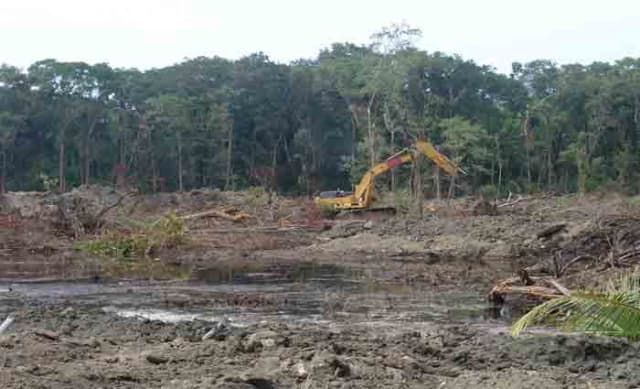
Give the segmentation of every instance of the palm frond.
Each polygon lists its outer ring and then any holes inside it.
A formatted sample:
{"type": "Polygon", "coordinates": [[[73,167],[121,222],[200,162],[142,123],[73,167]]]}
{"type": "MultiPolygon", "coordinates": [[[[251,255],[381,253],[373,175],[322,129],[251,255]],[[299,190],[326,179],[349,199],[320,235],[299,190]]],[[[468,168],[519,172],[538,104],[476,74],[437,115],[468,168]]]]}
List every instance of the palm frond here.
{"type": "Polygon", "coordinates": [[[526,328],[535,324],[545,324],[554,326],[567,331],[575,331],[598,335],[620,336],[635,339],[640,339],[640,273],[635,272],[626,275],[602,290],[594,291],[583,291],[575,292],[568,296],[559,297],[548,301],[535,307],[512,325],[511,332],[513,336],[517,336],[526,328]]]}

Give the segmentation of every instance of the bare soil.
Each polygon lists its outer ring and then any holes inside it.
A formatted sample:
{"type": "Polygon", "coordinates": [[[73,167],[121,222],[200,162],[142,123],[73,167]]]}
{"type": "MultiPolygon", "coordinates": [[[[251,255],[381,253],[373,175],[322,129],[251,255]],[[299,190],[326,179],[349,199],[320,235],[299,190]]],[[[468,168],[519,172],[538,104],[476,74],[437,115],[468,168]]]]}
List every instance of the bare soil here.
{"type": "Polygon", "coordinates": [[[633,249],[640,245],[639,199],[614,196],[537,196],[498,202],[487,216],[470,200],[428,203],[424,219],[396,216],[389,220],[333,222],[329,231],[307,200],[275,198],[272,203],[250,194],[201,191],[177,195],[129,196],[102,217],[98,227],[88,229],[86,221],[123,197],[107,188],[91,187],[60,196],[39,193],[6,195],[0,203],[0,322],[11,313],[16,320],[0,337],[0,388],[526,388],[640,388],[640,363],[637,344],[620,339],[592,338],[537,329],[515,340],[507,334],[515,305],[491,308],[484,298],[494,284],[526,267],[534,275],[558,275],[561,283],[569,288],[592,287],[636,265],[633,249]],[[188,220],[190,243],[124,264],[111,259],[92,257],[74,248],[76,242],[90,239],[105,229],[130,229],[133,221],[152,220],[170,210],[186,215],[213,208],[236,208],[253,216],[241,222],[212,218],[188,220]],[[24,283],[37,278],[47,282],[24,283]]]}

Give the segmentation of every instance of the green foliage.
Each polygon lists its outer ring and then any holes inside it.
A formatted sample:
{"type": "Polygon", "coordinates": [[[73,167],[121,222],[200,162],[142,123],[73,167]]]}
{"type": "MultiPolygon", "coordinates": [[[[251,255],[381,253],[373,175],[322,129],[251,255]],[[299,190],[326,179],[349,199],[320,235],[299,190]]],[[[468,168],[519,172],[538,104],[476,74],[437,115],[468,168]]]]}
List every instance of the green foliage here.
{"type": "Polygon", "coordinates": [[[393,203],[396,209],[400,212],[409,212],[414,205],[415,201],[414,197],[411,192],[408,188],[402,188],[404,189],[397,190],[389,195],[393,198],[393,203]]]}
{"type": "MultiPolygon", "coordinates": [[[[267,167],[276,169],[275,191],[301,194],[348,186],[357,181],[371,164],[411,144],[417,137],[426,136],[471,173],[456,181],[456,190],[473,194],[486,185],[494,185],[500,194],[531,189],[586,192],[614,184],[630,194],[639,191],[640,137],[638,130],[640,59],[628,58],[612,63],[558,65],[548,59],[513,65],[513,74],[504,75],[453,54],[422,51],[414,45],[421,32],[404,24],[387,26],[372,36],[370,44],[336,43],[313,58],[284,65],[272,61],[261,52],[235,60],[199,57],[165,68],[142,71],[81,62],[37,61],[24,72],[9,65],[0,65],[0,152],[6,184],[13,190],[42,189],[40,174],[57,178],[62,186],[100,182],[112,182],[116,165],[130,185],[149,191],[218,187],[242,189],[256,184],[252,172],[267,167]]],[[[378,184],[389,187],[391,177],[383,177],[378,184]]],[[[396,180],[405,188],[408,180],[396,180]]]]}
{"type": "Polygon", "coordinates": [[[478,192],[483,198],[488,199],[495,199],[498,195],[498,191],[496,187],[494,185],[488,184],[489,185],[484,185],[479,188],[478,192]]]}
{"type": "Polygon", "coordinates": [[[107,232],[100,237],[94,240],[86,242],[80,242],[75,245],[76,248],[85,251],[91,255],[117,259],[122,260],[143,256],[147,247],[148,242],[144,235],[130,235],[117,232],[107,232]]]}
{"type": "Polygon", "coordinates": [[[45,191],[50,192],[50,191],[54,191],[58,188],[58,184],[59,184],[58,178],[55,177],[51,177],[43,173],[40,173],[39,178],[45,191]]]}
{"type": "Polygon", "coordinates": [[[77,243],[76,248],[87,252],[92,255],[123,260],[127,260],[145,257],[154,251],[166,248],[174,248],[187,243],[186,226],[183,219],[182,219],[172,212],[134,232],[107,231],[101,236],[96,239],[90,241],[77,243]]]}
{"type": "Polygon", "coordinates": [[[267,205],[268,199],[268,194],[266,189],[262,186],[252,186],[247,189],[247,196],[249,204],[253,207],[258,207],[267,205]]]}
{"type": "Polygon", "coordinates": [[[512,325],[512,335],[516,336],[529,326],[536,324],[546,324],[558,327],[567,331],[577,331],[597,335],[618,336],[633,339],[640,339],[640,273],[631,273],[622,277],[605,288],[594,291],[580,291],[572,293],[568,296],[559,297],[538,305],[512,325]]]}

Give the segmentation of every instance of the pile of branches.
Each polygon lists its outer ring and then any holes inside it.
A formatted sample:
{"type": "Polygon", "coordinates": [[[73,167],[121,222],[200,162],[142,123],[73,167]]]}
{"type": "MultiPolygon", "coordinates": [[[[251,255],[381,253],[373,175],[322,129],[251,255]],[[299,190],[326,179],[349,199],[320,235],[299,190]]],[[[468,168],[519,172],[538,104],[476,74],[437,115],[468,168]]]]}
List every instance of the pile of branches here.
{"type": "Polygon", "coordinates": [[[540,299],[550,299],[562,296],[568,296],[571,292],[554,278],[548,276],[544,277],[536,277],[530,276],[525,270],[521,270],[517,277],[512,277],[500,282],[493,287],[488,296],[489,301],[497,305],[502,305],[505,301],[505,296],[515,294],[524,295],[540,299]]]}
{"type": "MultiPolygon", "coordinates": [[[[534,265],[520,270],[517,276],[498,282],[489,294],[489,300],[497,304],[503,304],[507,295],[525,295],[538,299],[548,299],[566,295],[569,291],[557,281],[571,271],[580,271],[588,268],[602,270],[609,268],[622,268],[640,265],[640,216],[630,215],[606,215],[598,218],[582,231],[557,245],[549,258],[534,265]],[[582,269],[576,269],[582,263],[582,269]]],[[[557,224],[542,231],[537,234],[538,239],[550,241],[561,232],[566,231],[566,224],[557,224]]]]}
{"type": "Polygon", "coordinates": [[[553,256],[554,268],[554,275],[561,278],[570,268],[579,263],[586,263],[590,266],[599,266],[603,269],[611,267],[629,267],[640,263],[640,217],[627,215],[611,215],[598,218],[591,228],[587,228],[556,251],[553,256]]]}

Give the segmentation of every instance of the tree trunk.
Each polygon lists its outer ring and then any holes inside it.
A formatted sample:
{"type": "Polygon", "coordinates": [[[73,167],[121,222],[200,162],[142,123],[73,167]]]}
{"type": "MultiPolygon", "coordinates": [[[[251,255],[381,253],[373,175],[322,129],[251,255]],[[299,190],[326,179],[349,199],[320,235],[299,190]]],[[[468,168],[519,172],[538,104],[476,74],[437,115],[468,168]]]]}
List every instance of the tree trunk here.
{"type": "Polygon", "coordinates": [[[553,170],[551,154],[551,150],[548,150],[547,157],[547,190],[550,190],[552,186],[554,177],[553,170]]]}
{"type": "Polygon", "coordinates": [[[62,139],[59,145],[59,164],[58,168],[59,177],[58,175],[59,185],[59,192],[64,194],[65,190],[65,155],[64,134],[63,130],[61,136],[62,139]]]}
{"type": "MultiPolygon", "coordinates": [[[[391,192],[395,194],[396,188],[396,173],[395,169],[391,169],[391,192]]],[[[395,142],[395,131],[391,129],[391,151],[393,154],[395,142]]]]}
{"type": "Polygon", "coordinates": [[[434,168],[433,178],[436,191],[436,197],[439,201],[441,199],[441,195],[440,174],[440,168],[437,164],[434,168]]]}
{"type": "Polygon", "coordinates": [[[274,175],[270,175],[267,180],[268,204],[272,204],[273,191],[275,190],[276,184],[276,178],[277,156],[277,150],[280,140],[274,145],[272,156],[272,161],[271,172],[274,175]]]}
{"type": "Polygon", "coordinates": [[[532,183],[531,165],[530,160],[530,151],[528,146],[525,146],[526,154],[526,165],[527,181],[529,185],[532,183]]]}
{"type": "Polygon", "coordinates": [[[225,186],[225,190],[230,190],[232,173],[232,163],[233,141],[233,136],[234,134],[233,129],[233,125],[229,125],[227,144],[226,167],[225,186]]]}
{"type": "MultiPolygon", "coordinates": [[[[396,129],[391,117],[389,106],[386,100],[383,105],[384,109],[383,116],[383,121],[386,129],[390,134],[390,151],[392,155],[395,151],[395,135],[396,129]]],[[[396,187],[396,172],[393,168],[391,171],[391,189],[392,193],[395,193],[396,187]]]]}
{"type": "Polygon", "coordinates": [[[531,134],[530,136],[530,113],[527,107],[524,120],[522,124],[522,135],[524,138],[526,164],[527,182],[530,187],[532,180],[530,155],[531,142],[530,141],[531,134]]]}
{"type": "Polygon", "coordinates": [[[6,151],[3,150],[1,153],[2,155],[2,167],[0,179],[0,194],[4,194],[6,191],[6,172],[7,168],[6,167],[7,163],[6,158],[6,151]]]}
{"type": "Polygon", "coordinates": [[[500,151],[500,143],[498,135],[497,134],[494,138],[496,149],[496,155],[495,159],[498,166],[498,170],[497,193],[499,194],[501,193],[502,179],[502,161],[500,151]]]}
{"type": "Polygon", "coordinates": [[[183,170],[182,161],[182,138],[181,133],[179,130],[177,133],[177,138],[178,160],[178,178],[179,192],[183,192],[184,187],[183,186],[183,173],[182,168],[183,170]]]}
{"type": "Polygon", "coordinates": [[[349,99],[345,98],[346,103],[348,108],[351,115],[352,129],[352,134],[351,132],[352,138],[352,160],[355,160],[357,151],[357,134],[359,126],[359,123],[356,110],[352,103],[351,103],[349,99]]]}
{"type": "Polygon", "coordinates": [[[370,164],[370,169],[376,164],[375,145],[375,138],[373,129],[373,125],[371,111],[373,104],[375,100],[375,93],[373,93],[369,100],[367,107],[367,123],[369,144],[370,164]]]}
{"type": "Polygon", "coordinates": [[[82,170],[81,184],[84,185],[88,185],[89,181],[90,158],[89,153],[89,144],[87,139],[84,143],[83,147],[82,170]]]}
{"type": "Polygon", "coordinates": [[[448,194],[448,199],[452,199],[454,197],[455,193],[455,177],[451,177],[449,189],[448,194]]]}
{"type": "Polygon", "coordinates": [[[419,218],[422,219],[424,215],[424,211],[423,202],[424,197],[422,179],[422,173],[421,166],[423,157],[419,154],[414,163],[415,167],[414,182],[415,204],[415,211],[419,218]]]}
{"type": "Polygon", "coordinates": [[[503,169],[502,162],[500,161],[498,161],[498,178],[497,193],[500,194],[502,193],[502,185],[503,169]]]}

